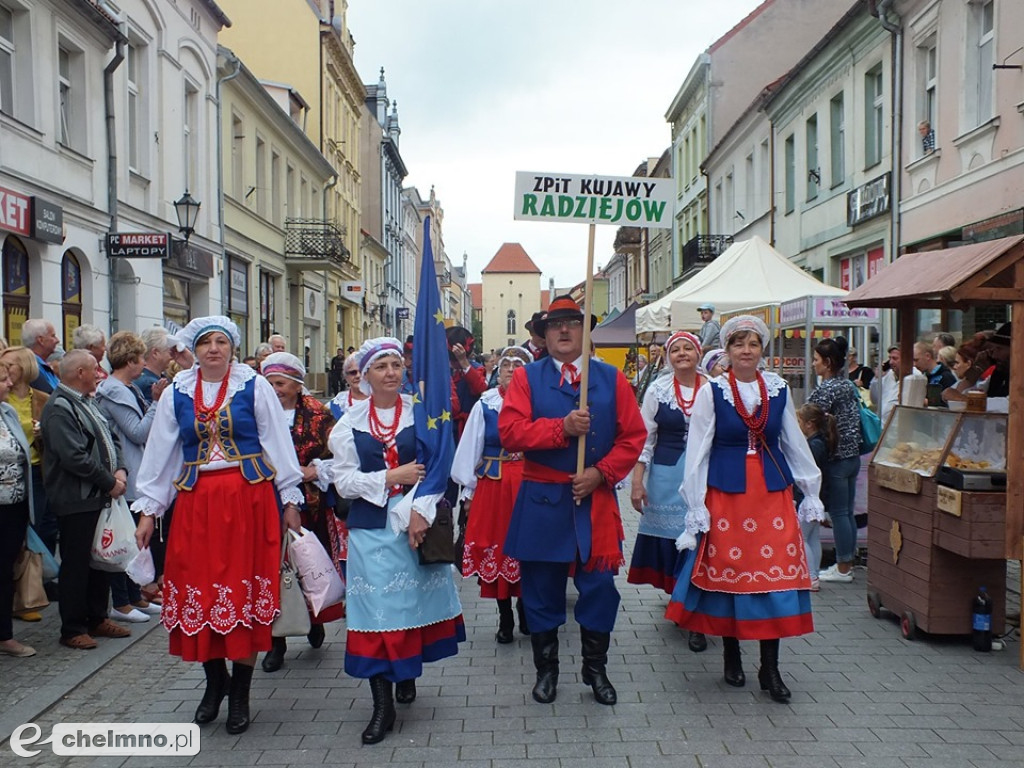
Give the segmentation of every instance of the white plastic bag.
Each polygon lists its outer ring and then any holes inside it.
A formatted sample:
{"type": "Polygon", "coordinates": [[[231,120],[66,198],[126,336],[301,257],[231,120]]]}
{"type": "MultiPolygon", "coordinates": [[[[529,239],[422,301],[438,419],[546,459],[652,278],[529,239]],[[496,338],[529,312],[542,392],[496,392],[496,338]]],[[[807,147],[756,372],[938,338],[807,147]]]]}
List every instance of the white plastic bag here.
{"type": "Polygon", "coordinates": [[[125,570],[126,575],[134,582],[140,586],[145,586],[154,582],[156,577],[154,560],[150,548],[146,547],[147,548],[139,550],[137,555],[129,562],[125,570]]]}
{"type": "Polygon", "coordinates": [[[325,608],[341,602],[345,595],[345,584],[330,556],[315,535],[303,527],[300,534],[289,530],[288,557],[299,575],[302,591],[308,602],[312,613],[315,617],[325,608]]]}
{"type": "Polygon", "coordinates": [[[111,504],[101,511],[95,531],[91,554],[92,565],[99,570],[110,572],[123,572],[129,563],[139,552],[135,537],[135,524],[126,502],[123,497],[111,500],[111,504]]]}

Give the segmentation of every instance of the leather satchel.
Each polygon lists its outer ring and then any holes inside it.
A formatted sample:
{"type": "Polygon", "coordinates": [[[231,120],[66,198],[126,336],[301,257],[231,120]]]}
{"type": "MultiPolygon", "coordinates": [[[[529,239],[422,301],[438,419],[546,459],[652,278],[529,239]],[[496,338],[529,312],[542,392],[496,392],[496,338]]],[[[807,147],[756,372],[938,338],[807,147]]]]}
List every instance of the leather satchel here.
{"type": "Polygon", "coordinates": [[[310,632],[311,624],[306,601],[301,590],[298,574],[292,565],[285,560],[285,547],[282,547],[282,555],[280,569],[280,612],[272,624],[272,637],[286,637],[305,636],[310,632]]]}
{"type": "Polygon", "coordinates": [[[454,564],[456,560],[456,550],[454,530],[454,518],[452,506],[446,499],[442,499],[437,505],[433,524],[428,528],[424,538],[417,550],[420,565],[454,564]]]}

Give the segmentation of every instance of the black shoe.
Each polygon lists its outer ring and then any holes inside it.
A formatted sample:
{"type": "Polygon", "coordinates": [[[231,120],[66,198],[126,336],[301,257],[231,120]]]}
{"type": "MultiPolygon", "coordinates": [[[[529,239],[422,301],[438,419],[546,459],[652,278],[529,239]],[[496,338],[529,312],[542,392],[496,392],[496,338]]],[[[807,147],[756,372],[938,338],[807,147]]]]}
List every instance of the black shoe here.
{"type": "Polygon", "coordinates": [[[528,624],[523,600],[521,597],[516,600],[516,608],[519,624],[519,630],[522,635],[528,636],[531,635],[528,624]]]}
{"type": "Polygon", "coordinates": [[[697,653],[705,651],[708,646],[706,636],[702,633],[690,631],[688,635],[688,646],[691,651],[697,653]]]}
{"type": "Polygon", "coordinates": [[[534,632],[531,637],[535,667],[537,671],[536,683],[532,691],[533,699],[540,703],[550,703],[555,700],[557,693],[557,685],[559,672],[558,649],[558,628],[542,632],[534,632]]]}
{"type": "Polygon", "coordinates": [[[284,637],[273,637],[271,650],[266,653],[262,661],[261,666],[264,672],[271,673],[278,671],[282,668],[287,647],[286,640],[284,637]]]}
{"type": "Polygon", "coordinates": [[[416,682],[414,678],[404,680],[395,684],[394,695],[396,703],[409,704],[415,701],[417,693],[416,688],[416,682]]]}
{"type": "Polygon", "coordinates": [[[745,675],[743,670],[739,643],[736,638],[728,637],[723,638],[724,652],[724,679],[727,684],[734,687],[745,687],[745,675]]]}
{"type": "Polygon", "coordinates": [[[311,648],[318,649],[322,646],[325,639],[325,630],[323,625],[318,625],[314,624],[307,635],[307,639],[311,648]]]}
{"type": "Polygon", "coordinates": [[[514,638],[514,632],[515,622],[511,602],[511,598],[497,599],[499,614],[499,627],[495,637],[496,641],[500,644],[507,644],[512,642],[514,638]]]}
{"type": "Polygon", "coordinates": [[[780,642],[777,638],[776,640],[764,640],[760,641],[761,659],[761,667],[757,676],[762,690],[767,690],[772,700],[781,703],[787,703],[791,697],[791,692],[782,680],[778,667],[778,654],[780,642]]]}
{"type": "Polygon", "coordinates": [[[582,652],[583,662],[581,679],[584,684],[591,686],[596,700],[600,703],[606,705],[614,705],[617,701],[617,692],[606,675],[607,654],[610,643],[610,633],[595,632],[581,627],[582,652]]]}
{"type": "Polygon", "coordinates": [[[361,738],[363,744],[376,744],[383,740],[388,732],[393,729],[396,718],[396,714],[392,692],[392,683],[381,675],[370,678],[370,687],[373,698],[373,710],[370,721],[362,733],[361,738]]]}
{"type": "Polygon", "coordinates": [[[209,723],[217,718],[220,706],[229,689],[230,681],[225,660],[220,658],[203,663],[207,682],[204,694],[194,716],[194,722],[201,725],[209,723]]]}
{"type": "Polygon", "coordinates": [[[249,699],[251,681],[254,668],[234,661],[228,698],[228,714],[225,727],[226,732],[233,735],[241,734],[248,729],[250,722],[249,699]]]}

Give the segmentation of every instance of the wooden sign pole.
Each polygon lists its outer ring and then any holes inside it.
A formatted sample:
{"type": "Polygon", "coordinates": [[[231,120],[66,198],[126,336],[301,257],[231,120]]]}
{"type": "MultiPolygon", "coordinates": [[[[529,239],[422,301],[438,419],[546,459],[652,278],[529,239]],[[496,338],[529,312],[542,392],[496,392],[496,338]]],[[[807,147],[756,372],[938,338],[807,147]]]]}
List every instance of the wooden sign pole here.
{"type": "MultiPolygon", "coordinates": [[[[582,339],[583,353],[580,377],[580,394],[579,409],[586,409],[588,404],[588,392],[589,366],[591,355],[591,337],[590,318],[592,313],[593,301],[592,293],[593,287],[593,268],[596,224],[591,223],[589,227],[588,246],[584,302],[583,335],[582,339]]],[[[581,435],[578,442],[577,475],[581,475],[585,469],[586,447],[586,435],[581,435]]]]}

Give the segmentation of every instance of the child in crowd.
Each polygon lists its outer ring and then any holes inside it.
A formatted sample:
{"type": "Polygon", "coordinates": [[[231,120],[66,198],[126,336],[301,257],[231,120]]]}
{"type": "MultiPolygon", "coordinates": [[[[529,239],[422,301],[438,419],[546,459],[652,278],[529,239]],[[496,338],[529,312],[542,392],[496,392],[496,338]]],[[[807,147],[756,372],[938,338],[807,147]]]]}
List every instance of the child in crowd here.
{"type": "MultiPolygon", "coordinates": [[[[802,432],[806,437],[817,466],[822,470],[822,488],[819,495],[820,499],[827,499],[827,474],[823,471],[829,457],[834,452],[838,437],[834,417],[815,404],[807,403],[797,409],[797,419],[802,432]]],[[[809,572],[812,576],[811,591],[818,591],[820,587],[817,575],[820,569],[822,553],[820,539],[820,521],[801,522],[801,530],[804,540],[809,572]]],[[[795,503],[799,504],[801,495],[799,489],[794,486],[795,503]]]]}

